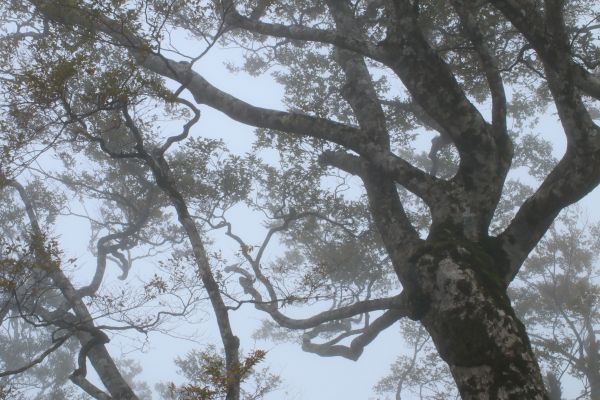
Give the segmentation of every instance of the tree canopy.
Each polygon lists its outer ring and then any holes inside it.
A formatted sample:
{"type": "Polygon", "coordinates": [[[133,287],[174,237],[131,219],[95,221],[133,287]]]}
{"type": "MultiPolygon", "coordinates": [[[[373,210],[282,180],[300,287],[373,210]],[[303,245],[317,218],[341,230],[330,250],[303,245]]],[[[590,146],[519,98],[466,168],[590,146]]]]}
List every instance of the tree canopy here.
{"type": "MultiPolygon", "coordinates": [[[[201,358],[208,362],[188,392],[202,398],[252,398],[243,385],[264,353],[243,354],[229,315],[251,304],[267,317],[260,334],[300,340],[304,351],[356,360],[380,332],[408,319],[418,323],[408,338],[418,344],[426,331],[462,398],[549,399],[534,347],[543,340],[534,328],[529,336],[509,299],[509,289],[525,261],[563,209],[588,194],[600,182],[600,129],[595,121],[600,93],[597,3],[589,0],[456,0],[448,1],[390,0],[350,1],[8,0],[1,3],[2,41],[0,46],[1,140],[0,160],[2,252],[0,321],[21,319],[44,334],[46,346],[26,367],[8,366],[1,376],[14,375],[63,349],[78,352],[69,380],[95,399],[133,399],[140,398],[105,346],[116,331],[159,331],[166,320],[191,316],[200,304],[209,304],[219,331],[223,353],[210,348],[201,358]],[[201,62],[220,47],[239,47],[243,58],[231,61],[230,73],[269,74],[283,90],[280,109],[261,108],[207,81],[201,62]],[[76,272],[77,260],[65,257],[53,228],[65,216],[85,218],[91,229],[89,252],[97,264],[89,275],[76,272]],[[201,113],[211,108],[253,129],[251,150],[240,155],[229,147],[247,132],[228,131],[216,135],[203,129],[201,113]],[[566,149],[560,160],[553,159],[549,132],[539,133],[539,117],[545,114],[566,137],[566,149]],[[103,388],[87,379],[88,360],[100,378],[103,388]],[[117,291],[110,278],[115,265],[122,283],[117,291]],[[225,238],[238,249],[235,253],[220,251],[225,238]],[[137,283],[128,276],[151,262],[137,283]],[[242,228],[257,219],[253,235],[242,228]]],[[[535,268],[535,257],[524,273],[531,285],[542,285],[545,268],[535,268]]],[[[522,319],[535,321],[540,310],[521,314],[522,319]]],[[[518,297],[515,306],[525,306],[531,293],[518,297]]],[[[599,348],[592,334],[587,349],[599,348]]],[[[574,274],[590,284],[583,269],[574,274]]],[[[539,356],[556,370],[559,364],[539,356]]]]}

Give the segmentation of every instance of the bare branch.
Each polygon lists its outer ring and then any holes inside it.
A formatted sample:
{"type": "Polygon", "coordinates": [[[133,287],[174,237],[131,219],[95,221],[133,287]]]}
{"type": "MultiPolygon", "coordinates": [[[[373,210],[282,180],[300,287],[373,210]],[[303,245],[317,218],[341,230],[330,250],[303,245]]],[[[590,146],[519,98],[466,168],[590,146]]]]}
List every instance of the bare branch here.
{"type": "Polygon", "coordinates": [[[22,367],[12,370],[0,371],[0,377],[5,377],[7,376],[19,374],[29,369],[42,362],[51,354],[63,345],[72,335],[66,335],[54,340],[52,346],[43,352],[37,357],[27,364],[22,367]]]}

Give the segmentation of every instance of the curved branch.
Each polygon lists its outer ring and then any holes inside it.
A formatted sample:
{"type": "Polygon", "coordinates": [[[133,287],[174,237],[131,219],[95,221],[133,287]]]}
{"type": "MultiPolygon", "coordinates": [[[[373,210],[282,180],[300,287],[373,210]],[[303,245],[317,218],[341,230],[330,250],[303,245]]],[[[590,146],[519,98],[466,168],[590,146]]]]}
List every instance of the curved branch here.
{"type": "Polygon", "coordinates": [[[194,116],[184,125],[183,130],[179,135],[172,136],[167,139],[164,144],[160,147],[158,151],[161,155],[165,153],[169,148],[173,144],[181,141],[185,139],[189,134],[190,129],[199,121],[200,117],[200,112],[198,108],[190,102],[184,99],[178,98],[174,101],[186,105],[193,112],[194,116]]]}
{"type": "MultiPolygon", "coordinates": [[[[294,213],[284,216],[284,223],[269,230],[255,258],[251,256],[243,239],[231,231],[231,226],[228,222],[221,225],[227,227],[227,235],[234,239],[241,247],[242,253],[252,268],[254,275],[235,264],[224,269],[228,272],[234,272],[240,275],[239,281],[246,294],[250,295],[256,308],[269,314],[273,320],[283,327],[290,329],[311,329],[328,322],[349,318],[372,311],[387,310],[401,310],[404,315],[410,315],[411,304],[403,293],[392,297],[360,301],[351,305],[328,310],[307,318],[301,319],[290,318],[279,311],[279,302],[273,286],[269,279],[264,275],[260,266],[262,255],[274,234],[287,228],[291,222],[314,214],[306,211],[306,213],[294,213]],[[260,293],[254,286],[255,276],[267,290],[269,294],[270,301],[265,301],[260,293]]],[[[220,226],[211,225],[215,228],[220,226]]]]}
{"type": "MultiPolygon", "coordinates": [[[[113,240],[123,239],[137,232],[146,221],[148,216],[147,211],[144,218],[141,218],[126,229],[122,231],[107,235],[99,239],[97,243],[96,269],[93,278],[89,284],[77,290],[78,296],[83,297],[92,296],[96,293],[100,286],[104,277],[107,263],[107,258],[108,254],[115,254],[122,245],[118,243],[109,246],[108,243],[113,240]]],[[[123,271],[122,280],[126,277],[128,270],[124,269],[123,271]]]]}
{"type": "MultiPolygon", "coordinates": [[[[302,137],[310,137],[331,142],[345,147],[363,155],[385,171],[401,171],[414,182],[427,180],[427,174],[391,153],[386,147],[372,141],[367,131],[331,120],[293,112],[278,111],[254,106],[216,88],[197,72],[191,69],[190,63],[179,63],[152,52],[144,41],[126,28],[106,17],[87,13],[77,8],[57,5],[48,6],[39,0],[31,0],[42,14],[55,21],[70,26],[78,26],[94,32],[101,32],[109,36],[118,44],[126,48],[141,66],[164,77],[175,80],[188,89],[198,104],[204,104],[224,113],[234,120],[252,126],[284,132],[302,137]]],[[[139,157],[137,153],[111,154],[104,146],[103,150],[115,157],[139,157]]],[[[102,141],[92,137],[91,139],[99,142],[103,146],[102,141]]]]}
{"type": "Polygon", "coordinates": [[[108,337],[100,330],[96,328],[90,332],[91,338],[84,343],[83,343],[78,355],[78,368],[74,371],[72,375],[80,376],[85,378],[87,374],[87,362],[88,354],[92,348],[98,345],[103,345],[109,343],[108,337]]]}
{"type": "Polygon", "coordinates": [[[304,337],[302,347],[304,351],[315,353],[321,356],[341,356],[355,361],[360,357],[365,347],[373,341],[381,332],[389,327],[399,320],[408,315],[399,310],[389,310],[373,321],[370,325],[363,329],[361,334],[352,340],[349,346],[341,345],[325,345],[312,343],[309,336],[304,337]]]}
{"type": "Polygon", "coordinates": [[[266,312],[280,325],[285,328],[298,330],[314,328],[321,324],[337,320],[349,318],[372,311],[390,310],[390,309],[398,311],[404,316],[408,315],[409,305],[408,300],[403,293],[392,297],[360,301],[351,305],[325,311],[310,317],[302,319],[291,318],[285,315],[278,310],[276,302],[265,302],[260,293],[253,285],[252,275],[239,267],[231,266],[227,269],[240,274],[240,284],[246,293],[251,295],[254,300],[255,307],[260,310],[266,312]]]}

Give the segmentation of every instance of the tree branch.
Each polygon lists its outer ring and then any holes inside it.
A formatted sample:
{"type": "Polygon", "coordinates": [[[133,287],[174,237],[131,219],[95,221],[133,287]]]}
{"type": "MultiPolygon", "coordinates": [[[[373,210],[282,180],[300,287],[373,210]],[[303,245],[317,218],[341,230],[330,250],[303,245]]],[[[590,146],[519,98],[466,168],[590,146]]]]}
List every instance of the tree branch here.
{"type": "Polygon", "coordinates": [[[492,100],[492,123],[497,136],[507,135],[506,114],[507,111],[505,91],[497,60],[486,42],[483,32],[477,21],[475,16],[472,12],[477,7],[477,2],[470,0],[452,0],[452,4],[460,19],[463,30],[473,45],[476,52],[480,60],[482,68],[485,74],[491,94],[492,100]]]}
{"type": "MultiPolygon", "coordinates": [[[[510,259],[510,269],[505,283],[511,282],[525,258],[538,242],[562,209],[579,200],[597,186],[600,182],[600,129],[591,118],[582,100],[575,73],[570,63],[569,45],[560,5],[549,0],[546,9],[545,19],[543,21],[532,3],[523,2],[531,8],[531,15],[516,17],[513,23],[521,25],[527,21],[538,26],[525,27],[529,35],[536,36],[541,26],[545,27],[550,34],[551,42],[544,38],[546,45],[551,45],[552,49],[539,50],[536,43],[531,42],[543,60],[548,85],[552,94],[567,140],[567,150],[559,163],[530,198],[521,207],[513,220],[499,238],[510,259]]],[[[498,2],[511,13],[515,11],[511,2],[498,2]]]]}
{"type": "Polygon", "coordinates": [[[72,335],[66,335],[54,341],[53,342],[52,346],[43,352],[37,357],[27,364],[22,367],[12,370],[0,371],[0,378],[21,373],[29,369],[42,362],[51,354],[63,345],[72,335]]]}
{"type": "MultiPolygon", "coordinates": [[[[341,94],[350,105],[362,129],[368,132],[370,138],[384,148],[389,149],[389,136],[386,126],[386,118],[374,86],[373,81],[362,54],[354,52],[341,48],[336,48],[335,59],[345,74],[345,82],[341,90],[341,94]]],[[[333,16],[338,34],[348,37],[362,38],[365,34],[359,30],[353,17],[353,12],[346,3],[332,0],[327,0],[327,4],[333,16]]]]}
{"type": "Polygon", "coordinates": [[[311,342],[311,338],[309,334],[304,336],[302,346],[303,350],[327,357],[336,356],[341,356],[356,361],[363,352],[365,347],[373,341],[381,332],[389,327],[406,315],[400,310],[388,310],[375,320],[369,325],[363,329],[361,334],[352,340],[349,346],[335,344],[331,345],[316,344],[311,342]]]}
{"type": "Polygon", "coordinates": [[[233,7],[226,17],[226,21],[227,27],[241,29],[260,34],[300,41],[307,41],[331,44],[354,52],[362,54],[373,59],[378,60],[382,58],[383,54],[380,48],[371,44],[363,38],[353,36],[349,36],[335,31],[308,27],[300,25],[294,25],[290,26],[281,24],[263,22],[257,19],[249,18],[241,16],[233,7]]]}
{"type": "MultiPolygon", "coordinates": [[[[546,33],[557,26],[547,24],[544,16],[538,7],[536,2],[532,0],[490,0],[489,2],[502,12],[505,16],[529,41],[541,58],[550,61],[549,65],[561,64],[561,61],[568,63],[570,71],[573,75],[574,81],[577,86],[581,91],[594,98],[600,101],[600,79],[573,61],[571,54],[564,54],[559,48],[564,46],[558,46],[554,37],[546,33]]],[[[553,5],[550,3],[550,13],[553,5]]]]}

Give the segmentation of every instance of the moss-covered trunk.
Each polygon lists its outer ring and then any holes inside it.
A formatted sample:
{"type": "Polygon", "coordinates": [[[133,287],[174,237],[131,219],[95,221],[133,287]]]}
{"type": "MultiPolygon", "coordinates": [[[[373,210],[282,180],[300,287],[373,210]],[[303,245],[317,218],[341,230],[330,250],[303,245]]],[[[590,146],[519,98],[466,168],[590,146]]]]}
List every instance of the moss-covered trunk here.
{"type": "Polygon", "coordinates": [[[494,259],[478,246],[450,245],[436,251],[426,252],[417,258],[418,274],[428,302],[427,312],[420,319],[432,337],[441,357],[447,362],[463,399],[508,399],[521,400],[548,399],[538,365],[523,325],[517,318],[513,310],[505,288],[494,272],[494,259]]]}

